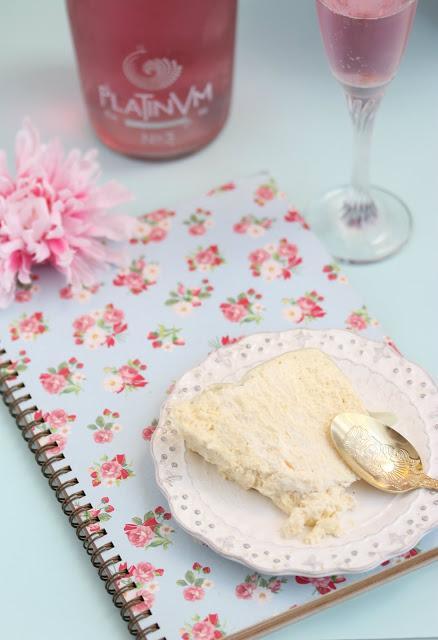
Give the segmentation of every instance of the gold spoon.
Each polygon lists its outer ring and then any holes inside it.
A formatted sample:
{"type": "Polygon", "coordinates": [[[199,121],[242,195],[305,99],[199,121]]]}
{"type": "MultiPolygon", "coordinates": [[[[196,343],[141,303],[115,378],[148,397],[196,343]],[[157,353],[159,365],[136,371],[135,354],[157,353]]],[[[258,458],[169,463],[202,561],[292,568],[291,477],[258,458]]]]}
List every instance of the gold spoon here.
{"type": "Polygon", "coordinates": [[[396,418],[391,414],[376,413],[368,415],[357,413],[341,413],[334,418],[331,424],[331,435],[336,448],[343,459],[357,475],[376,488],[392,493],[405,492],[419,488],[424,488],[438,490],[438,480],[431,478],[425,474],[419,454],[410,442],[388,425],[388,421],[392,426],[396,423],[396,418]]]}

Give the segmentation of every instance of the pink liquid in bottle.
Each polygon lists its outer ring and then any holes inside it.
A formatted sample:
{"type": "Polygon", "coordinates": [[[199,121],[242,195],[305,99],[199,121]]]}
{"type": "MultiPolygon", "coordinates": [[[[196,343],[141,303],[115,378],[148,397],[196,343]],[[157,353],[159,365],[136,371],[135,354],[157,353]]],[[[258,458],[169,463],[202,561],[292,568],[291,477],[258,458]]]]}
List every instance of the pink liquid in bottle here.
{"type": "Polygon", "coordinates": [[[66,0],[76,51],[83,92],[92,124],[99,138],[110,147],[122,153],[148,158],[168,158],[190,153],[210,142],[221,130],[228,114],[232,84],[236,11],[236,0],[66,0]]]}
{"type": "Polygon", "coordinates": [[[344,85],[346,90],[354,93],[353,88],[373,89],[387,84],[395,75],[406,45],[415,14],[417,4],[416,0],[317,0],[317,8],[322,36],[333,74],[344,85]]]}

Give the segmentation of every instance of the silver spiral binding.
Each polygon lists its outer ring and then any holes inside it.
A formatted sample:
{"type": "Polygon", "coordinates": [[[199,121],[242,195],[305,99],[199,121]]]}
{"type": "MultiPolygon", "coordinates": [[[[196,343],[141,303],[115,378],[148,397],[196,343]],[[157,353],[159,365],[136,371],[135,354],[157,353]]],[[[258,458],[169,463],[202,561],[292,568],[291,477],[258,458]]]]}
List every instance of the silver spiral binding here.
{"type": "MultiPolygon", "coordinates": [[[[81,516],[94,507],[89,503],[77,505],[79,500],[86,498],[86,493],[78,487],[79,481],[74,477],[64,478],[73,472],[69,464],[55,470],[53,465],[66,459],[62,453],[54,455],[47,453],[57,445],[53,442],[43,445],[40,441],[51,433],[47,428],[34,433],[35,427],[41,427],[45,424],[43,419],[34,419],[34,415],[39,409],[34,405],[27,406],[32,400],[31,394],[26,393],[24,382],[19,381],[19,373],[14,370],[12,361],[8,359],[5,349],[0,349],[0,394],[28,446],[61,507],[70,524],[75,530],[100,578],[105,584],[106,589],[127,625],[129,633],[140,640],[148,640],[150,634],[159,630],[159,626],[156,622],[143,629],[140,623],[153,615],[149,609],[136,614],[132,610],[134,606],[143,602],[143,596],[127,597],[131,591],[137,589],[133,581],[121,587],[118,583],[130,575],[127,569],[113,571],[123,560],[118,554],[104,560],[102,554],[114,549],[112,541],[103,540],[108,534],[104,528],[90,533],[88,528],[91,524],[98,523],[99,519],[95,516],[84,521],[81,516]],[[74,487],[73,493],[66,492],[74,487]]],[[[153,640],[167,640],[163,637],[157,638],[153,640]]]]}

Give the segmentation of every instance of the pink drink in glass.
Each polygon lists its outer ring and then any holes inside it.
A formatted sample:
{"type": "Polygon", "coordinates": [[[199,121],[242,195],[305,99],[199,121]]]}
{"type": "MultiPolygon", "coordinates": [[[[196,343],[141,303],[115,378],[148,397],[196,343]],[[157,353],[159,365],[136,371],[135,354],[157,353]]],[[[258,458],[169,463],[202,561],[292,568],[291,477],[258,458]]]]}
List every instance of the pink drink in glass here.
{"type": "Polygon", "coordinates": [[[407,42],[415,14],[417,3],[410,0],[389,0],[385,2],[378,0],[318,0],[317,7],[322,36],[333,74],[344,86],[348,92],[354,88],[373,89],[387,84],[395,75],[407,42]]]}
{"type": "Polygon", "coordinates": [[[232,82],[236,12],[236,0],[67,0],[67,4],[83,90],[90,118],[97,134],[106,145],[122,153],[149,158],[173,157],[191,152],[205,145],[215,137],[223,126],[229,110],[232,82]]]}
{"type": "Polygon", "coordinates": [[[314,231],[324,239],[331,253],[340,260],[351,263],[364,264],[382,260],[399,251],[407,242],[411,234],[412,224],[410,211],[401,199],[385,189],[372,185],[370,181],[370,148],[374,120],[387,86],[395,75],[404,52],[414,19],[417,4],[417,0],[315,0],[322,38],[333,74],[342,85],[346,95],[348,108],[353,126],[353,165],[350,183],[330,190],[312,204],[307,213],[307,217],[314,231]]]}

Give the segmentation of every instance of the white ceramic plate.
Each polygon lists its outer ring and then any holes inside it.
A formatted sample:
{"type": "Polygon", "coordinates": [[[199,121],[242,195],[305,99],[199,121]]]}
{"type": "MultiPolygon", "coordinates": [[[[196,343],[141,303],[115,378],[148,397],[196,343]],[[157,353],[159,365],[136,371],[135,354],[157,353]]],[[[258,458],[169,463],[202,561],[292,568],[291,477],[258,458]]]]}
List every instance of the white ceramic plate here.
{"type": "Polygon", "coordinates": [[[383,561],[412,548],[420,538],[438,524],[438,494],[424,489],[398,495],[383,493],[358,481],[351,486],[359,504],[354,511],[345,514],[346,533],[338,538],[328,537],[318,545],[308,546],[298,540],[282,538],[279,531],[285,516],[266,498],[254,491],[244,491],[232,482],[222,479],[213,466],[205,462],[197,455],[185,450],[184,442],[169,418],[169,406],[183,398],[187,399],[214,383],[238,381],[247,371],[263,361],[297,349],[315,347],[330,355],[349,378],[370,411],[389,411],[399,415],[398,429],[415,445],[429,474],[438,478],[438,387],[422,369],[406,360],[385,344],[371,341],[347,331],[292,330],[287,332],[258,334],[245,338],[237,344],[221,348],[210,354],[202,364],[186,373],[179,381],[163,407],[152,445],[157,481],[167,498],[174,517],[184,529],[222,555],[242,563],[260,572],[278,575],[297,574],[313,576],[360,572],[374,568],[383,561]]]}

